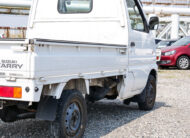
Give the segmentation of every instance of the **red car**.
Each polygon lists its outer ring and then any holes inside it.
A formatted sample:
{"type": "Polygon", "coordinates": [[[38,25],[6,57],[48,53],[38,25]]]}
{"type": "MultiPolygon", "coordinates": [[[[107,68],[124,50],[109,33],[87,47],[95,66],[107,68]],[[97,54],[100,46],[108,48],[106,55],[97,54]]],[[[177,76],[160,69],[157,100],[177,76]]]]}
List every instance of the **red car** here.
{"type": "Polygon", "coordinates": [[[190,37],[185,37],[181,39],[172,44],[172,46],[161,49],[161,61],[159,62],[159,66],[161,67],[165,67],[176,66],[180,69],[188,69],[190,66],[190,37]]]}

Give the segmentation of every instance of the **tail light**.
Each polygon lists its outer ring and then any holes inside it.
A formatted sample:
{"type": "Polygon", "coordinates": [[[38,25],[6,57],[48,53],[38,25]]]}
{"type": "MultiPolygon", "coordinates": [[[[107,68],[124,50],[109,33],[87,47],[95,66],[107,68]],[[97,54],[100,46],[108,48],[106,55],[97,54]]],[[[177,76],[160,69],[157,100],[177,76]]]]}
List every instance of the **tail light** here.
{"type": "Polygon", "coordinates": [[[159,56],[158,57],[157,55],[156,60],[159,60],[159,56]]]}
{"type": "Polygon", "coordinates": [[[13,98],[22,98],[22,88],[20,87],[14,87],[0,86],[0,97],[13,98]]]}

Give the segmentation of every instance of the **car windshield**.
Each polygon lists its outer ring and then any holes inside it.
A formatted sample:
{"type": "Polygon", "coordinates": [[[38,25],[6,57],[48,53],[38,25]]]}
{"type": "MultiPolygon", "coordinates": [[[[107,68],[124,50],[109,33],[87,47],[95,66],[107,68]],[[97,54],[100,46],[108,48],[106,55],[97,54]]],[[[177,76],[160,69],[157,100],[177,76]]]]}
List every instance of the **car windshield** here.
{"type": "Polygon", "coordinates": [[[157,46],[158,48],[162,48],[168,46],[170,42],[168,41],[160,41],[157,46]]]}
{"type": "Polygon", "coordinates": [[[170,44],[171,45],[177,41],[171,41],[170,44]]]}
{"type": "Polygon", "coordinates": [[[166,41],[161,41],[157,44],[160,46],[161,45],[166,45],[170,42],[166,41]]]}
{"type": "Polygon", "coordinates": [[[172,44],[172,46],[184,46],[190,44],[190,37],[185,37],[181,39],[172,44]]]}

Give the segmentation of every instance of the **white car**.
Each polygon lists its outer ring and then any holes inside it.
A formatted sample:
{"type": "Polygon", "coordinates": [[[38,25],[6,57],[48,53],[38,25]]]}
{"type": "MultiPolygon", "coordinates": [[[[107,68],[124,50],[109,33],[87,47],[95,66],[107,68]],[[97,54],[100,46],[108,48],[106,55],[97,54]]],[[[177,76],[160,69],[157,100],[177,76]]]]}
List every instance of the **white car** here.
{"type": "Polygon", "coordinates": [[[137,102],[141,110],[151,110],[154,106],[156,96],[157,74],[156,53],[156,46],[151,32],[158,23],[158,17],[152,17],[147,21],[139,0],[59,0],[34,0],[32,7],[28,25],[27,36],[25,40],[18,39],[12,40],[0,40],[0,118],[6,122],[12,122],[21,119],[33,117],[38,119],[51,121],[52,135],[60,137],[82,137],[84,132],[87,120],[87,116],[86,101],[95,102],[104,98],[113,99],[118,98],[125,101],[123,103],[137,102]]]}

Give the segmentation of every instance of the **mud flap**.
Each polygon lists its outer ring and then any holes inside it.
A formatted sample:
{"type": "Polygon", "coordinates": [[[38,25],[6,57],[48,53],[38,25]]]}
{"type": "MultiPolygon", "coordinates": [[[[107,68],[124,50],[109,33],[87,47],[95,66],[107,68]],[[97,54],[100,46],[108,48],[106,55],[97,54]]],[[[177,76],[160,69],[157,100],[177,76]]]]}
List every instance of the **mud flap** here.
{"type": "Polygon", "coordinates": [[[58,100],[52,97],[48,96],[47,96],[42,99],[41,100],[38,106],[38,107],[36,115],[36,119],[50,121],[54,121],[56,118],[56,113],[58,104],[58,100]]]}

